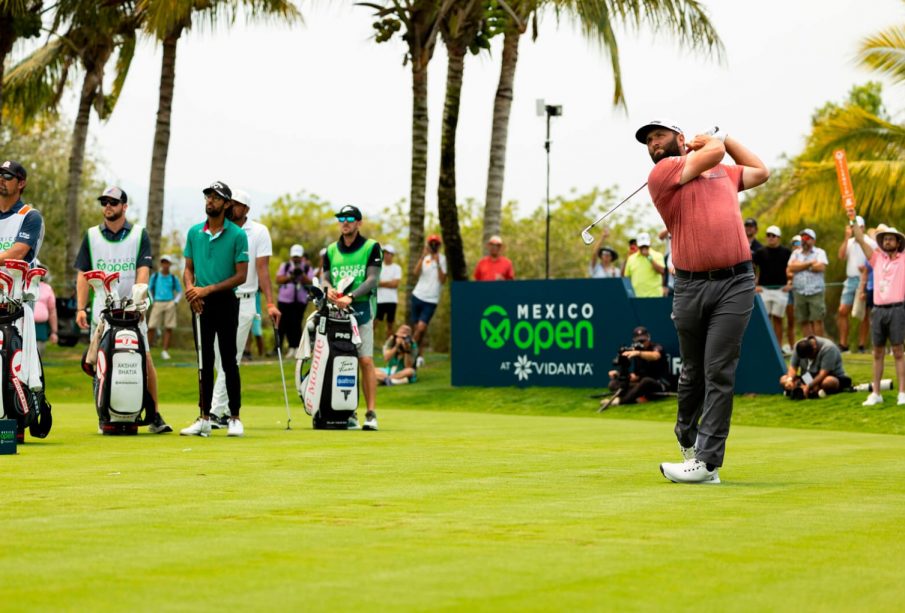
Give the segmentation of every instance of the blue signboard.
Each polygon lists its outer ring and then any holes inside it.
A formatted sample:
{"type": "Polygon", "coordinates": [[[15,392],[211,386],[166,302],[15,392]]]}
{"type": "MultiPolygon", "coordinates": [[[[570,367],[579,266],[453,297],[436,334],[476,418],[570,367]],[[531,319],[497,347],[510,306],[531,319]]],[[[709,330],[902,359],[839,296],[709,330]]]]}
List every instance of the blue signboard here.
{"type": "MultiPolygon", "coordinates": [[[[452,284],[452,384],[475,386],[550,386],[600,388],[606,385],[612,361],[620,347],[630,345],[633,328],[641,324],[648,328],[654,341],[664,346],[674,372],[680,367],[678,340],[670,317],[671,298],[635,298],[627,279],[571,279],[502,282],[458,282],[452,284]]],[[[759,296],[743,344],[736,384],[736,393],[774,393],[778,391],[778,379],[785,370],[785,365],[759,296]]]]}

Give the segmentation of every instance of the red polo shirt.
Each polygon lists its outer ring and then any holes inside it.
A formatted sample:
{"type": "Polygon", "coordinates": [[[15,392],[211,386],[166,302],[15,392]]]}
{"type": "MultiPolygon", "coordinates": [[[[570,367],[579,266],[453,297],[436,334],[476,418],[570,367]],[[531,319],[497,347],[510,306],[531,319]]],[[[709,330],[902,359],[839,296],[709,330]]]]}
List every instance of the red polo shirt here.
{"type": "Polygon", "coordinates": [[[478,263],[475,269],[474,275],[474,279],[478,281],[514,280],[514,273],[512,263],[508,258],[501,256],[494,260],[489,256],[484,256],[478,263]]]}

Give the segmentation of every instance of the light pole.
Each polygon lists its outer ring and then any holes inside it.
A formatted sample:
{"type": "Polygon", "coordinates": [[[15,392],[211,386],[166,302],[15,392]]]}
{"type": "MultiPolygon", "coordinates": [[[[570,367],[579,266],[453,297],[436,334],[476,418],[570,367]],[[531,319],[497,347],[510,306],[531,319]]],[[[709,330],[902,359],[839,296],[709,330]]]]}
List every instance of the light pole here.
{"type": "Polygon", "coordinates": [[[562,105],[547,105],[543,99],[536,100],[536,110],[538,116],[546,116],[546,137],[544,146],[546,153],[546,225],[545,248],[545,278],[550,279],[549,268],[550,234],[550,170],[551,134],[551,117],[562,115],[562,105]]]}

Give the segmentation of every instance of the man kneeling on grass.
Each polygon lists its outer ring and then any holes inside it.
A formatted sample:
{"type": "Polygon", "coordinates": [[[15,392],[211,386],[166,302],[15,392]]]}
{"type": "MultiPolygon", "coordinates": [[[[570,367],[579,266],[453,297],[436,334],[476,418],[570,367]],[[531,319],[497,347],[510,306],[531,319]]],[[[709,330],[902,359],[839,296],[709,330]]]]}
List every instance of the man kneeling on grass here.
{"type": "Polygon", "coordinates": [[[415,355],[417,351],[417,346],[412,337],[412,329],[407,325],[402,325],[396,331],[395,335],[388,338],[383,347],[383,355],[387,365],[382,368],[376,369],[377,380],[379,385],[401,385],[415,382],[417,378],[417,372],[415,366],[415,355]]]}
{"type": "Polygon", "coordinates": [[[785,394],[794,400],[822,397],[851,389],[852,381],[845,373],[840,350],[831,340],[823,337],[809,336],[796,344],[787,373],[779,379],[785,394]]]}

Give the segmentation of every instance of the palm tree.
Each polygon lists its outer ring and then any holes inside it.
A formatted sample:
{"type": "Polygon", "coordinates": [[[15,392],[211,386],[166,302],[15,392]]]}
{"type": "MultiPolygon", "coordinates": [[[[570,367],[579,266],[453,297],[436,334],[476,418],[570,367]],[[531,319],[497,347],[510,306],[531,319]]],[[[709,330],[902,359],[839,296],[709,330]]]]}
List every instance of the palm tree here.
{"type": "Polygon", "coordinates": [[[513,93],[519,41],[531,22],[534,39],[538,32],[538,13],[545,8],[576,18],[586,36],[599,42],[604,53],[609,56],[614,80],[613,105],[627,107],[623,88],[618,44],[614,26],[625,25],[636,29],[645,26],[656,32],[665,31],[675,36],[680,44],[695,49],[722,54],[722,44],[701,3],[696,0],[496,0],[506,15],[501,70],[494,105],[487,187],[485,202],[483,243],[499,232],[508,127],[513,93]]]}
{"type": "Polygon", "coordinates": [[[152,253],[159,253],[164,211],[164,199],[165,177],[171,126],[171,114],[174,92],[177,45],[183,33],[191,29],[194,19],[204,19],[211,23],[234,22],[242,8],[249,19],[268,18],[292,24],[301,19],[301,14],[289,0],[138,0],[138,7],[145,19],[146,30],[159,41],[163,49],[159,93],[159,100],[152,153],[146,225],[150,240],[152,253]]]}
{"type": "Polygon", "coordinates": [[[458,216],[456,188],[456,139],[465,57],[469,50],[477,52],[482,48],[489,48],[489,42],[483,28],[485,24],[485,6],[480,0],[459,0],[441,22],[441,33],[447,52],[448,62],[445,105],[444,106],[441,142],[438,200],[439,217],[450,274],[454,280],[467,280],[468,274],[458,216]]]}
{"type": "Polygon", "coordinates": [[[39,36],[41,25],[41,12],[43,4],[42,0],[0,0],[0,121],[2,121],[3,98],[2,89],[6,60],[12,50],[13,46],[18,39],[39,36]]]}
{"type": "MultiPolygon", "coordinates": [[[[21,112],[24,118],[33,119],[48,111],[56,109],[69,79],[69,73],[76,63],[84,71],[75,123],[73,128],[66,201],[67,225],[66,255],[69,262],[75,261],[80,242],[79,208],[78,204],[90,118],[92,107],[102,121],[109,118],[123,86],[134,54],[138,21],[131,2],[121,1],[99,3],[88,0],[59,0],[51,30],[56,33],[62,26],[67,25],[65,34],[57,36],[13,67],[4,81],[9,104],[21,112]],[[104,80],[107,63],[118,50],[116,73],[110,94],[104,94],[104,80]]],[[[74,270],[66,268],[66,285],[74,287],[74,270]]]]}
{"type": "Polygon", "coordinates": [[[412,79],[412,147],[410,195],[408,268],[406,293],[410,292],[416,280],[413,272],[424,247],[424,230],[428,137],[428,126],[427,69],[435,49],[441,24],[456,0],[387,0],[385,5],[363,2],[358,4],[373,9],[377,20],[374,24],[377,43],[386,42],[398,33],[408,45],[404,63],[411,63],[412,79]]]}

